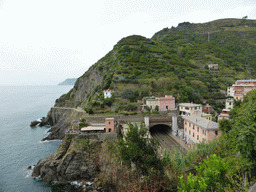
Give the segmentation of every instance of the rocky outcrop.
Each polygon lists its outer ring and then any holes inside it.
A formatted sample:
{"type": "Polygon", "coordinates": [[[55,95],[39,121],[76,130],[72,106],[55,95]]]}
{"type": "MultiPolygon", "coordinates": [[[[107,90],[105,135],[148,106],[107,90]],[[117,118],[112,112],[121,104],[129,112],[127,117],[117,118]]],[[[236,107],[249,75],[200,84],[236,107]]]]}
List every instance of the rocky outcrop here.
{"type": "Polygon", "coordinates": [[[72,122],[76,119],[80,119],[85,113],[85,111],[74,109],[76,108],[69,108],[53,107],[48,113],[46,118],[45,119],[48,125],[52,126],[52,127],[49,131],[50,134],[45,138],[42,140],[47,140],[62,139],[64,138],[66,130],[68,130],[70,127],[72,122]]]}
{"type": "Polygon", "coordinates": [[[103,77],[102,72],[96,69],[95,66],[93,66],[80,77],[77,80],[73,88],[68,93],[63,95],[58,99],[56,101],[55,107],[70,107],[74,108],[78,105],[82,103],[85,103],[87,99],[87,97],[97,86],[102,84],[103,80],[103,77]]]}
{"type": "Polygon", "coordinates": [[[33,170],[32,176],[36,177],[40,176],[43,181],[55,181],[59,183],[66,183],[74,181],[93,181],[99,169],[97,162],[97,153],[99,149],[100,142],[96,140],[88,140],[83,138],[78,135],[67,135],[56,153],[49,156],[45,158],[40,160],[33,170]]]}

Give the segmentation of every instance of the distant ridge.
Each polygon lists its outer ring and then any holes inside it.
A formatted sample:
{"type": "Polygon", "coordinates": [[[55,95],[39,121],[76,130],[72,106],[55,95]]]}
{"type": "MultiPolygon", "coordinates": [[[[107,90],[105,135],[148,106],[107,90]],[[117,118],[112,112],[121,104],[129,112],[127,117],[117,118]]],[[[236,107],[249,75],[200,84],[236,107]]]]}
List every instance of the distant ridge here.
{"type": "Polygon", "coordinates": [[[78,78],[71,78],[67,79],[61,83],[57,84],[60,85],[74,85],[77,79],[78,78]]]}

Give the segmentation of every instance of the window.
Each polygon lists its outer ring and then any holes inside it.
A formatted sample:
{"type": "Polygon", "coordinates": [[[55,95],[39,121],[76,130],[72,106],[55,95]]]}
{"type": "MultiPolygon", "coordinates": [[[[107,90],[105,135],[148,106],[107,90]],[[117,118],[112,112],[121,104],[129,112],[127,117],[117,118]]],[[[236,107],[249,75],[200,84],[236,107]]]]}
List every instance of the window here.
{"type": "Polygon", "coordinates": [[[194,134],[193,132],[193,136],[194,138],[194,134]]]}
{"type": "Polygon", "coordinates": [[[197,127],[197,132],[199,132],[199,127],[197,127]]]}
{"type": "Polygon", "coordinates": [[[200,107],[199,108],[200,110],[200,107]]]}
{"type": "Polygon", "coordinates": [[[111,122],[108,123],[111,124],[111,122]]]}
{"type": "Polygon", "coordinates": [[[199,135],[197,135],[197,140],[199,140],[199,135]]]}
{"type": "Polygon", "coordinates": [[[191,123],[189,123],[189,127],[191,127],[191,123]]]}
{"type": "Polygon", "coordinates": [[[215,131],[215,135],[218,136],[218,131],[215,131]]]}
{"type": "Polygon", "coordinates": [[[111,129],[109,127],[109,132],[111,132],[111,129]]]}
{"type": "Polygon", "coordinates": [[[194,124],[193,126],[193,131],[194,129],[194,124]]]}
{"type": "Polygon", "coordinates": [[[195,110],[197,110],[197,107],[195,107],[195,110]]]}
{"type": "Polygon", "coordinates": [[[182,109],[183,109],[182,105],[181,108],[182,109]]]}
{"type": "Polygon", "coordinates": [[[191,131],[189,129],[189,135],[191,135],[191,131]]]}
{"type": "Polygon", "coordinates": [[[185,132],[187,132],[187,128],[185,128],[185,132]]]}
{"type": "Polygon", "coordinates": [[[204,134],[206,137],[206,131],[205,129],[204,134]]]}
{"type": "Polygon", "coordinates": [[[204,130],[202,130],[202,134],[204,135],[204,130]]]}
{"type": "Polygon", "coordinates": [[[185,126],[187,124],[186,120],[185,122],[184,120],[185,126]]]}

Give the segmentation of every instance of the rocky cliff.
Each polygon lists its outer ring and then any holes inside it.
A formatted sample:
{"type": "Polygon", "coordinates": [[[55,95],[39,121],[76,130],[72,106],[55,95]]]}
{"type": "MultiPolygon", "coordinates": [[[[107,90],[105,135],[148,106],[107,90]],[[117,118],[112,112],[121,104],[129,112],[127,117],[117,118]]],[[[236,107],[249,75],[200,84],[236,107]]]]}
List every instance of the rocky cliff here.
{"type": "Polygon", "coordinates": [[[56,153],[49,156],[45,158],[40,160],[33,170],[32,176],[36,177],[40,176],[43,181],[55,181],[59,183],[66,183],[69,181],[93,181],[96,175],[99,170],[98,163],[98,159],[97,152],[99,151],[101,143],[97,140],[89,140],[78,135],[67,135],[56,153]]]}
{"type": "Polygon", "coordinates": [[[52,126],[52,127],[49,131],[49,135],[45,138],[42,140],[50,140],[59,139],[63,139],[65,135],[65,133],[70,127],[74,119],[75,120],[79,120],[85,113],[85,111],[80,110],[72,108],[65,108],[53,107],[48,113],[46,118],[45,119],[48,125],[52,126]]]}

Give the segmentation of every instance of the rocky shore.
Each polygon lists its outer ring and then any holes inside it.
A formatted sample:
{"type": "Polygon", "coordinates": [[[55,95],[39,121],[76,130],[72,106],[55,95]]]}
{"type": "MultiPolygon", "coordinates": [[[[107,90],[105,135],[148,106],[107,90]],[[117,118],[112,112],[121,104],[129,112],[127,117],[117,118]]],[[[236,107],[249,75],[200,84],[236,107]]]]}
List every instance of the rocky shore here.
{"type": "Polygon", "coordinates": [[[45,158],[40,160],[34,168],[32,174],[33,177],[38,177],[45,181],[54,181],[63,184],[67,184],[71,182],[75,182],[80,183],[84,187],[88,186],[97,191],[97,186],[93,182],[96,176],[99,171],[98,154],[101,144],[101,142],[97,140],[89,140],[82,137],[78,135],[66,135],[62,143],[57,152],[45,158]]]}

